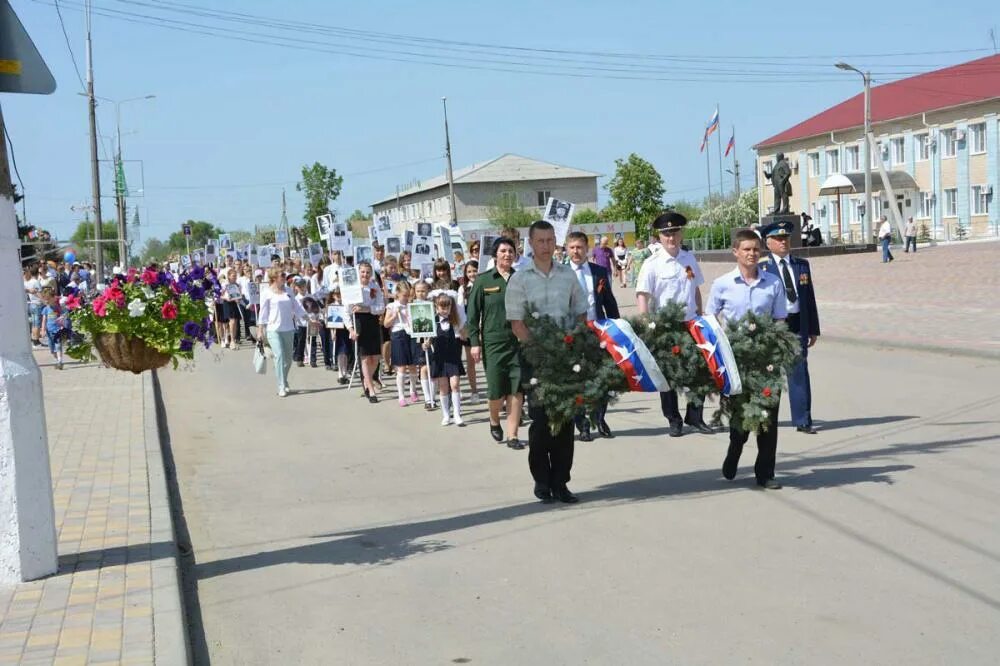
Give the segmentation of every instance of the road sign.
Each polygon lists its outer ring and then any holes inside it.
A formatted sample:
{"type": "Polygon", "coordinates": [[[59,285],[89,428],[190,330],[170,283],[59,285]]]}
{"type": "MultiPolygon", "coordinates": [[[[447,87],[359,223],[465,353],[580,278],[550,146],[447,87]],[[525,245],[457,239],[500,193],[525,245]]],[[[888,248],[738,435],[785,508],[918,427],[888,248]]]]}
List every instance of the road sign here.
{"type": "Polygon", "coordinates": [[[190,238],[192,235],[192,229],[191,225],[187,224],[183,224],[182,227],[182,231],[184,236],[190,238]]]}
{"type": "Polygon", "coordinates": [[[42,94],[50,94],[56,90],[56,83],[50,71],[7,0],[0,0],[0,92],[42,94]]]}

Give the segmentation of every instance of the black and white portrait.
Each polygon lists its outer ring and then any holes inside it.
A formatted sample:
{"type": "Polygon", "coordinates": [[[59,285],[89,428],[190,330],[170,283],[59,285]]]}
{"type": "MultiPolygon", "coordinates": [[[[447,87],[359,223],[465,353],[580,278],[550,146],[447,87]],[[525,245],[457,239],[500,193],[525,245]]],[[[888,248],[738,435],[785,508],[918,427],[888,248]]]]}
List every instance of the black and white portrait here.
{"type": "Polygon", "coordinates": [[[568,221],[572,214],[573,204],[553,198],[550,200],[550,204],[547,211],[546,220],[553,223],[557,222],[568,221]]]}
{"type": "Polygon", "coordinates": [[[356,265],[364,261],[370,263],[373,255],[373,249],[371,245],[357,245],[355,248],[355,252],[354,256],[356,265]]]}
{"type": "Polygon", "coordinates": [[[391,227],[390,218],[384,215],[377,218],[376,223],[376,227],[377,231],[390,231],[391,227]]]}
{"type": "Polygon", "coordinates": [[[432,235],[432,227],[431,223],[427,222],[417,222],[417,228],[416,235],[421,236],[428,237],[432,235]]]}
{"type": "Polygon", "coordinates": [[[347,227],[346,223],[333,223],[333,235],[337,237],[345,237],[347,234],[347,227]]]}
{"type": "Polygon", "coordinates": [[[387,254],[398,255],[401,251],[401,239],[397,236],[390,236],[386,238],[385,246],[387,254]]]}
{"type": "Polygon", "coordinates": [[[339,273],[341,285],[345,287],[355,286],[359,284],[358,270],[354,267],[344,267],[340,269],[339,273]]]}

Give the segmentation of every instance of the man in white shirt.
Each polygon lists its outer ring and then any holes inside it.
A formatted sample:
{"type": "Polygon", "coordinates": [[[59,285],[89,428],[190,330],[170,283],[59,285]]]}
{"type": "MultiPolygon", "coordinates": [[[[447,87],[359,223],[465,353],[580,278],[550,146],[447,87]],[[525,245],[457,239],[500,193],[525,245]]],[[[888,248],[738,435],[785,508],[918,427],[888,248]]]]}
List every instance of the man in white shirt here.
{"type": "MultiPolygon", "coordinates": [[[[612,290],[611,277],[605,268],[587,259],[589,252],[588,238],[585,233],[573,231],[568,234],[566,240],[566,247],[569,260],[569,267],[573,269],[578,281],[587,297],[587,312],[586,317],[588,321],[607,318],[616,319],[620,317],[618,305],[612,290]]],[[[606,421],[607,401],[599,404],[591,415],[580,414],[575,420],[581,441],[592,441],[590,420],[601,435],[607,438],[613,438],[612,431],[606,421]]]]}
{"type": "Polygon", "coordinates": [[[917,250],[916,244],[917,238],[917,228],[912,216],[910,216],[906,224],[904,232],[905,240],[905,244],[904,253],[908,253],[911,247],[915,254],[917,250]]]}
{"type": "MultiPolygon", "coordinates": [[[[673,211],[662,214],[654,221],[653,228],[657,231],[662,249],[644,261],[636,282],[637,303],[640,314],[648,314],[672,301],[685,307],[685,321],[693,320],[701,311],[701,300],[700,285],[705,282],[694,254],[682,249],[683,229],[688,220],[682,215],[673,211]]],[[[674,437],[682,436],[684,422],[703,434],[711,434],[713,429],[704,422],[702,405],[688,402],[684,419],[680,416],[676,390],[660,393],[662,413],[669,423],[669,436],[674,437]]]]}
{"type": "Polygon", "coordinates": [[[38,347],[42,346],[40,339],[40,334],[43,306],[40,295],[42,287],[40,281],[32,275],[31,269],[25,269],[23,276],[23,287],[27,297],[31,327],[31,338],[33,346],[38,347]]]}
{"type": "Polygon", "coordinates": [[[322,285],[325,291],[329,292],[339,285],[339,271],[341,267],[341,253],[335,250],[330,252],[331,264],[327,265],[323,270],[322,279],[322,285]]]}
{"type": "Polygon", "coordinates": [[[880,217],[881,223],[878,234],[882,249],[882,262],[887,263],[894,260],[890,248],[892,237],[892,228],[885,215],[880,217]]]}

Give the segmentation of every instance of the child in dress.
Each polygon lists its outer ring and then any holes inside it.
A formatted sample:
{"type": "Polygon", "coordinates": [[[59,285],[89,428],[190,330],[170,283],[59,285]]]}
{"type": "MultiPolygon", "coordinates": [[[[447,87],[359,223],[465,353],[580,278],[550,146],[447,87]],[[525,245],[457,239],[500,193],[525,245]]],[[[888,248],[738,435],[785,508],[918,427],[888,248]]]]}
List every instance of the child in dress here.
{"type": "Polygon", "coordinates": [[[400,282],[395,287],[395,300],[386,307],[385,327],[390,329],[391,351],[391,363],[395,369],[398,400],[400,407],[414,404],[417,400],[416,393],[416,358],[423,354],[416,347],[411,336],[412,326],[410,321],[408,307],[411,291],[410,285],[406,282],[400,282]],[[404,395],[404,379],[409,377],[410,393],[408,401],[404,395]]]}
{"type": "MultiPolygon", "coordinates": [[[[427,366],[427,358],[422,347],[418,346],[415,364],[419,368],[420,381],[425,404],[425,411],[433,411],[435,408],[435,386],[434,382],[429,375],[429,369],[427,366]]],[[[413,284],[414,302],[427,301],[430,290],[429,286],[425,281],[420,281],[413,284]]]]}
{"type": "Polygon", "coordinates": [[[57,363],[57,369],[62,370],[64,365],[63,342],[70,337],[70,321],[66,309],[61,305],[54,291],[50,287],[42,290],[42,301],[44,305],[42,312],[42,326],[46,331],[50,350],[57,363]]]}
{"type": "MultiPolygon", "coordinates": [[[[349,383],[349,354],[351,346],[349,331],[345,324],[341,327],[330,329],[331,335],[329,342],[331,348],[331,356],[336,359],[336,363],[338,374],[338,385],[344,385],[349,383]]],[[[336,286],[328,293],[325,305],[342,305],[340,287],[336,286]]]]}
{"type": "Polygon", "coordinates": [[[465,426],[461,414],[461,404],[459,388],[460,377],[465,374],[461,359],[462,353],[461,340],[464,336],[455,300],[455,292],[448,290],[437,290],[431,294],[435,307],[435,337],[425,342],[423,346],[432,348],[430,373],[431,377],[437,380],[443,417],[440,425],[446,426],[453,422],[456,426],[465,426]],[[449,414],[449,404],[452,410],[449,414]]]}

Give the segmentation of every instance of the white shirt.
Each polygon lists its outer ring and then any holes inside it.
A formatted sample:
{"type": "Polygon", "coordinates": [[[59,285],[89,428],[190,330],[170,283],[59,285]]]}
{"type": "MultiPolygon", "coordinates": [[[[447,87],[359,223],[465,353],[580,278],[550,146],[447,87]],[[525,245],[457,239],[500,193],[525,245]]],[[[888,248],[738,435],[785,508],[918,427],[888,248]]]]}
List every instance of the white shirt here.
{"type": "Polygon", "coordinates": [[[636,292],[646,294],[653,299],[653,310],[663,307],[668,303],[675,302],[685,306],[685,320],[691,320],[697,315],[697,305],[696,298],[698,287],[705,282],[696,259],[692,253],[681,249],[675,258],[662,248],[644,261],[636,283],[636,292]]]}
{"type": "Polygon", "coordinates": [[[879,231],[879,239],[887,237],[891,237],[891,226],[888,220],[881,224],[879,231]]]}
{"type": "Polygon", "coordinates": [[[330,264],[324,268],[322,280],[323,286],[327,291],[331,291],[339,285],[339,272],[340,266],[336,264],[330,264]]]}
{"type": "Polygon", "coordinates": [[[916,236],[916,225],[914,221],[911,220],[906,223],[905,230],[905,236],[916,236]]]}
{"type": "Polygon", "coordinates": [[[394,316],[391,332],[403,331],[410,333],[412,328],[409,316],[408,304],[405,305],[399,302],[392,302],[386,306],[386,313],[393,312],[394,316]]]}
{"type": "MultiPolygon", "coordinates": [[[[780,258],[774,255],[774,259],[778,268],[778,274],[784,288],[784,280],[783,265],[787,267],[788,272],[791,278],[792,287],[797,297],[798,295],[798,287],[795,272],[787,258],[780,258]]],[[[794,303],[788,300],[786,290],[786,310],[788,314],[799,313],[800,309],[800,303],[798,297],[794,303]]]]}
{"type": "Polygon", "coordinates": [[[296,318],[305,320],[306,314],[300,303],[294,298],[290,297],[285,293],[275,293],[269,289],[261,295],[261,308],[257,319],[264,324],[268,331],[295,331],[296,318]]]}
{"type": "Polygon", "coordinates": [[[578,265],[571,261],[569,265],[572,268],[577,279],[587,296],[588,308],[586,317],[588,321],[592,321],[596,319],[596,301],[594,291],[594,285],[592,273],[588,261],[578,265]]]}
{"type": "Polygon", "coordinates": [[[24,289],[27,294],[29,303],[33,305],[41,305],[41,300],[38,294],[42,287],[38,279],[36,278],[32,278],[28,280],[23,280],[24,289]],[[36,293],[28,293],[29,289],[34,291],[36,293]]]}

